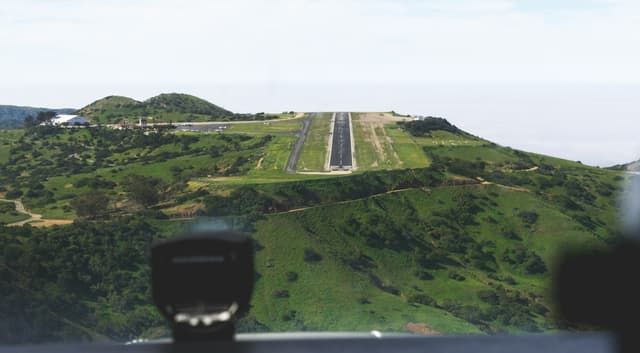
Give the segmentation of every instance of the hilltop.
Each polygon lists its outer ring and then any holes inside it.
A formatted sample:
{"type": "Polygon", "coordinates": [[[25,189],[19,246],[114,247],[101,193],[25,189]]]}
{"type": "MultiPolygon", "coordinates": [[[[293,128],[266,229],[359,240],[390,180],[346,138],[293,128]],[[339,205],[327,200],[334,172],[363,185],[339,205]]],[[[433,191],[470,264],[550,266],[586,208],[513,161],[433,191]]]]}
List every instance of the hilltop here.
{"type": "Polygon", "coordinates": [[[53,111],[59,114],[67,114],[72,113],[75,109],[65,108],[60,109],[22,106],[4,105],[0,105],[0,129],[19,129],[23,127],[24,121],[25,118],[30,115],[34,117],[40,112],[46,112],[53,111]]]}
{"type": "MultiPolygon", "coordinates": [[[[9,199],[21,199],[28,209],[48,219],[74,219],[74,224],[48,228],[0,226],[0,246],[5,250],[0,265],[0,274],[17,285],[2,293],[0,311],[13,322],[13,340],[62,339],[129,339],[137,336],[154,337],[168,333],[149,296],[147,249],[151,241],[180,234],[195,216],[213,217],[251,235],[255,242],[256,284],[250,313],[239,322],[242,331],[323,330],[376,330],[406,332],[419,325],[441,333],[485,333],[550,331],[565,327],[556,322],[548,290],[556,252],[567,247],[605,247],[616,241],[616,196],[626,175],[618,171],[596,168],[569,161],[505,147],[465,132],[443,118],[412,122],[389,113],[351,112],[358,169],[347,175],[323,172],[332,113],[294,116],[276,122],[236,124],[221,133],[192,133],[161,128],[153,130],[63,129],[43,126],[24,131],[0,132],[0,196],[9,199]],[[309,129],[295,174],[285,172],[288,158],[305,122],[309,129]],[[33,304],[31,312],[17,312],[22,300],[33,304]]],[[[126,99],[114,98],[121,105],[134,104],[126,99]]]]}
{"type": "Polygon", "coordinates": [[[265,119],[265,115],[236,114],[205,100],[188,94],[170,93],[164,93],[143,101],[138,101],[131,98],[120,96],[109,96],[98,100],[80,109],[76,113],[87,118],[93,123],[107,124],[122,123],[126,121],[133,122],[140,118],[146,119],[149,123],[158,122],[208,121],[255,120],[265,119]]]}

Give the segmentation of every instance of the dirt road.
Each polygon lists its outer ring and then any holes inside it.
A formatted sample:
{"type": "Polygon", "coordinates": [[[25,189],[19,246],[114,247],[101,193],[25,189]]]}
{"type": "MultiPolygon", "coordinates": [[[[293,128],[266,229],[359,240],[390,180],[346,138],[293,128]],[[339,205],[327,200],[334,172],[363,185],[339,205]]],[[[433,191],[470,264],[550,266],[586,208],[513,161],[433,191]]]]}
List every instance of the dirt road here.
{"type": "Polygon", "coordinates": [[[26,214],[30,216],[28,219],[21,221],[8,224],[7,226],[21,226],[27,223],[34,221],[38,221],[42,219],[42,215],[38,214],[35,214],[27,211],[21,201],[17,200],[0,199],[0,201],[8,202],[12,202],[15,204],[15,208],[17,212],[24,214],[26,214]]]}
{"type": "Polygon", "coordinates": [[[31,218],[21,221],[8,224],[6,226],[22,226],[30,222],[34,222],[33,226],[39,227],[43,227],[55,225],[69,224],[73,222],[72,220],[60,219],[43,219],[42,215],[29,212],[24,206],[22,202],[18,200],[0,199],[0,201],[9,202],[14,203],[17,212],[25,214],[31,218]]]}

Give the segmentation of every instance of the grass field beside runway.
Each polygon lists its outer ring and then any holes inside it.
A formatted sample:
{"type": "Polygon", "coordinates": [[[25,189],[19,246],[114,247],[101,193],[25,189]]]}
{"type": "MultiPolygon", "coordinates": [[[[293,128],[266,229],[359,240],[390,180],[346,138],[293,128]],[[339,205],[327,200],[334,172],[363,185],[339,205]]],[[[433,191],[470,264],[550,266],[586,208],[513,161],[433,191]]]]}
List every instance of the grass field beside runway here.
{"type": "Polygon", "coordinates": [[[333,113],[320,113],[313,119],[298,161],[297,168],[298,171],[323,171],[324,169],[330,132],[330,124],[333,113]]]}
{"type": "Polygon", "coordinates": [[[364,171],[369,170],[415,168],[425,167],[429,165],[429,160],[422,149],[422,144],[417,142],[413,137],[396,125],[398,119],[383,113],[352,113],[353,131],[355,142],[355,155],[358,165],[358,170],[364,171]]]}
{"type": "Polygon", "coordinates": [[[295,133],[301,129],[303,119],[299,118],[286,120],[273,122],[261,122],[242,124],[233,124],[224,132],[230,133],[234,133],[256,135],[295,133]]]}
{"type": "Polygon", "coordinates": [[[402,162],[402,167],[407,168],[421,168],[429,166],[430,162],[423,150],[421,145],[416,142],[414,138],[395,124],[387,124],[384,128],[387,136],[391,138],[393,147],[402,162]]]}

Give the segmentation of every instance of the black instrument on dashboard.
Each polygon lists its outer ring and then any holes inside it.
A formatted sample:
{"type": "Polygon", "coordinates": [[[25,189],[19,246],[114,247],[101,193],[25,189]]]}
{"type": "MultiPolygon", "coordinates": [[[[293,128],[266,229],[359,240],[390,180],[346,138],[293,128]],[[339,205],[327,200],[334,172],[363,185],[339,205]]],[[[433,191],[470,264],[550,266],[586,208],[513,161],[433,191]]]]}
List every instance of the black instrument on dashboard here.
{"type": "Polygon", "coordinates": [[[248,310],[254,281],[253,251],[251,239],[239,233],[227,232],[196,232],[155,244],[151,249],[152,265],[152,287],[154,303],[169,322],[176,342],[210,340],[232,340],[235,332],[234,322],[240,315],[248,310]]]}

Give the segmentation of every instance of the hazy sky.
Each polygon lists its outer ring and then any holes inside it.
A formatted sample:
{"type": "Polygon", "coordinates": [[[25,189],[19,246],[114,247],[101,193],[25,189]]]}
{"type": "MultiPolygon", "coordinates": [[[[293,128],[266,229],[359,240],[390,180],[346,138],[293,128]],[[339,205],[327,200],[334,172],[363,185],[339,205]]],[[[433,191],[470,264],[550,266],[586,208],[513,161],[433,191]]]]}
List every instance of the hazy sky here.
{"type": "Polygon", "coordinates": [[[480,135],[496,139],[502,143],[602,165],[640,156],[640,146],[629,132],[640,129],[640,11],[640,2],[629,0],[500,0],[478,1],[453,0],[397,1],[374,0],[224,1],[110,0],[94,1],[68,0],[0,0],[0,104],[81,107],[105,95],[118,94],[144,99],[161,92],[176,91],[196,94],[213,102],[238,111],[335,109],[376,110],[386,107],[412,113],[442,115],[480,135]],[[625,126],[619,136],[612,130],[602,140],[602,118],[610,125],[625,126]],[[560,121],[561,128],[549,135],[544,123],[560,121]]]}

